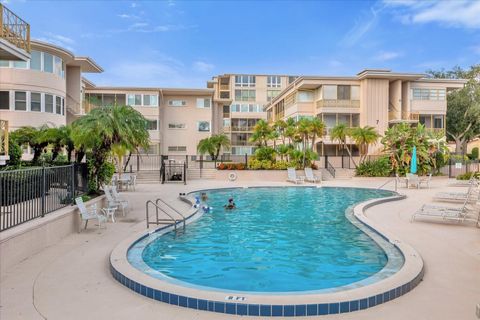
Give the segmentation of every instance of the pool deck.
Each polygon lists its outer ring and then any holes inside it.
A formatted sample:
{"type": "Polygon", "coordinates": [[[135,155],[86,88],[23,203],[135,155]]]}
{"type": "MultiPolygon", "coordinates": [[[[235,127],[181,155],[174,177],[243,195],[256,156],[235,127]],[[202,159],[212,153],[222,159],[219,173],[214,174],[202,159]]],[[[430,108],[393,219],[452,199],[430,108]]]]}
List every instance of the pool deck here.
{"type": "MultiPolygon", "coordinates": [[[[139,185],[136,191],[122,194],[130,201],[132,209],[125,218],[120,216],[117,223],[108,223],[108,228],[99,230],[93,226],[81,233],[69,236],[58,243],[23,261],[6,273],[0,280],[0,319],[196,319],[223,319],[240,317],[188,309],[165,304],[140,296],[115,281],[109,272],[109,255],[120,241],[145,229],[145,201],[160,197],[177,206],[188,209],[188,205],[177,200],[178,193],[199,189],[232,186],[288,185],[284,183],[266,182],[237,183],[212,180],[194,180],[187,184],[139,185]]],[[[480,301],[480,230],[471,224],[440,223],[423,221],[410,222],[411,214],[424,203],[433,203],[432,196],[439,191],[463,191],[467,188],[448,187],[449,179],[441,178],[432,180],[431,189],[399,189],[400,193],[407,195],[408,199],[380,204],[368,209],[365,214],[372,221],[412,246],[421,254],[425,265],[425,279],[412,291],[394,300],[366,310],[331,316],[305,317],[311,319],[475,319],[475,307],[480,301]]],[[[351,180],[326,181],[324,186],[379,187],[386,179],[355,178],[351,180]]],[[[455,206],[452,202],[443,204],[455,206]]],[[[252,320],[261,317],[247,317],[252,320]]]]}

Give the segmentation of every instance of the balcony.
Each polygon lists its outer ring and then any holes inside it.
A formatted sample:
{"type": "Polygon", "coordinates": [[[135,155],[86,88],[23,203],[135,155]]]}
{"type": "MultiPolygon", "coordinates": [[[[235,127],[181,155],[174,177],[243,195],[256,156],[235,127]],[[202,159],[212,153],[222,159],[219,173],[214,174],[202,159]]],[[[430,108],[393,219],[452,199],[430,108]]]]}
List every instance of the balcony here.
{"type": "Polygon", "coordinates": [[[402,111],[400,119],[399,116],[398,118],[399,112],[391,111],[389,113],[389,121],[390,123],[409,122],[418,122],[420,114],[418,113],[407,112],[403,112],[402,111]]]}
{"type": "Polygon", "coordinates": [[[428,131],[431,132],[435,134],[439,134],[444,135],[446,134],[445,129],[446,128],[425,128],[427,132],[428,131]]]}
{"type": "Polygon", "coordinates": [[[31,46],[30,41],[30,25],[15,14],[3,5],[0,3],[0,60],[20,60],[27,61],[30,57],[31,46]]]}
{"type": "Polygon", "coordinates": [[[360,106],[360,101],[358,100],[317,100],[316,105],[317,109],[322,108],[359,108],[360,106]]]}
{"type": "Polygon", "coordinates": [[[220,91],[229,91],[230,89],[230,85],[228,84],[220,84],[220,91]]]}
{"type": "Polygon", "coordinates": [[[232,126],[231,129],[233,132],[247,132],[252,131],[254,130],[254,126],[232,126]]]}

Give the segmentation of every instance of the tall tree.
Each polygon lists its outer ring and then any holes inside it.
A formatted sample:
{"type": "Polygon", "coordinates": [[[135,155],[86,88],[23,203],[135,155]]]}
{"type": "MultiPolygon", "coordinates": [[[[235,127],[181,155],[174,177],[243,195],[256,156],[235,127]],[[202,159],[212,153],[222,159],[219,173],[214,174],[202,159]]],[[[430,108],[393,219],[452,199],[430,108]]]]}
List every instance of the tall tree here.
{"type": "Polygon", "coordinates": [[[43,127],[37,128],[29,126],[22,127],[16,130],[11,133],[13,139],[20,145],[29,145],[32,149],[34,153],[32,163],[36,164],[38,161],[43,150],[47,147],[49,143],[47,139],[44,138],[48,128],[45,124],[43,127]]]}
{"type": "Polygon", "coordinates": [[[262,119],[257,122],[255,126],[252,134],[249,140],[256,143],[260,146],[264,145],[263,146],[267,147],[268,145],[269,136],[272,130],[273,130],[271,126],[264,120],[262,119]]]}
{"type": "Polygon", "coordinates": [[[467,79],[468,81],[464,88],[448,93],[447,98],[446,130],[448,139],[455,141],[456,147],[455,152],[459,154],[465,152],[464,148],[467,143],[480,135],[480,64],[472,66],[469,70],[465,70],[457,66],[448,71],[443,70],[435,71],[431,70],[427,71],[431,76],[436,78],[459,79],[467,79]]]}
{"type": "Polygon", "coordinates": [[[371,144],[375,144],[380,136],[373,127],[369,126],[359,127],[351,129],[351,136],[352,138],[358,146],[360,151],[360,162],[364,161],[368,153],[368,149],[371,144]]]}
{"type": "Polygon", "coordinates": [[[337,141],[342,145],[343,149],[347,151],[349,157],[352,161],[354,163],[355,167],[357,166],[352,156],[351,151],[346,142],[348,137],[350,136],[351,129],[345,124],[344,123],[340,123],[331,129],[330,133],[330,137],[333,141],[337,141]]]}

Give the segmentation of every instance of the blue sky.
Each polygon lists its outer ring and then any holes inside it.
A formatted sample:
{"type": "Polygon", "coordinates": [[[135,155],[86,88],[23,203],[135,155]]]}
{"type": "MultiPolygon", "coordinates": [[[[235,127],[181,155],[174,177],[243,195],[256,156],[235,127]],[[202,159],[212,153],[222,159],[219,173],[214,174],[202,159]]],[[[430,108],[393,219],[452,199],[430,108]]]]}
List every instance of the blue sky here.
{"type": "Polygon", "coordinates": [[[183,87],[205,87],[205,82],[214,75],[226,73],[290,74],[295,75],[354,75],[364,68],[388,68],[398,71],[423,72],[427,69],[450,68],[455,65],[466,67],[480,62],[480,1],[465,1],[417,2],[409,0],[393,1],[297,1],[291,2],[257,1],[215,1],[211,2],[191,1],[46,1],[0,0],[4,4],[31,24],[32,37],[68,48],[76,54],[89,56],[102,66],[105,72],[101,74],[87,74],[87,78],[100,85],[183,87]]]}

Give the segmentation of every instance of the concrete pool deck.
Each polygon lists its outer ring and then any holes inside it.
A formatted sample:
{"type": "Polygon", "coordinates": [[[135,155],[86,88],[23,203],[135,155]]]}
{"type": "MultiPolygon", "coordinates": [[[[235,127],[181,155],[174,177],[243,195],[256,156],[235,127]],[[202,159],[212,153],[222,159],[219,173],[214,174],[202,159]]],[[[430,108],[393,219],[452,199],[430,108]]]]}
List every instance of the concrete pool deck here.
{"type": "MultiPolygon", "coordinates": [[[[247,185],[243,182],[236,183],[212,180],[192,180],[186,186],[179,184],[153,185],[138,185],[136,192],[127,192],[123,194],[130,202],[132,209],[125,218],[120,216],[117,223],[108,223],[108,228],[99,230],[93,227],[79,234],[71,235],[58,243],[23,261],[6,272],[0,281],[0,319],[119,319],[222,319],[239,317],[178,307],[158,302],[139,295],[119,284],[111,275],[109,269],[109,255],[115,246],[130,235],[145,229],[145,200],[161,197],[178,207],[189,209],[188,205],[177,200],[178,193],[203,188],[247,185]]],[[[408,189],[400,188],[399,192],[407,195],[407,199],[378,205],[368,209],[365,214],[374,222],[412,246],[421,254],[425,265],[425,279],[412,291],[394,300],[366,310],[332,316],[306,317],[312,319],[475,319],[475,307],[480,301],[480,230],[471,224],[439,223],[431,221],[410,222],[410,215],[424,203],[431,203],[433,194],[440,191],[462,191],[466,189],[448,187],[448,178],[432,179],[431,189],[408,189]]],[[[351,180],[326,181],[323,185],[334,186],[378,187],[388,179],[355,178],[351,180]]],[[[284,183],[252,182],[248,185],[284,185],[284,183]]],[[[392,183],[386,187],[392,189],[392,183]]]]}

